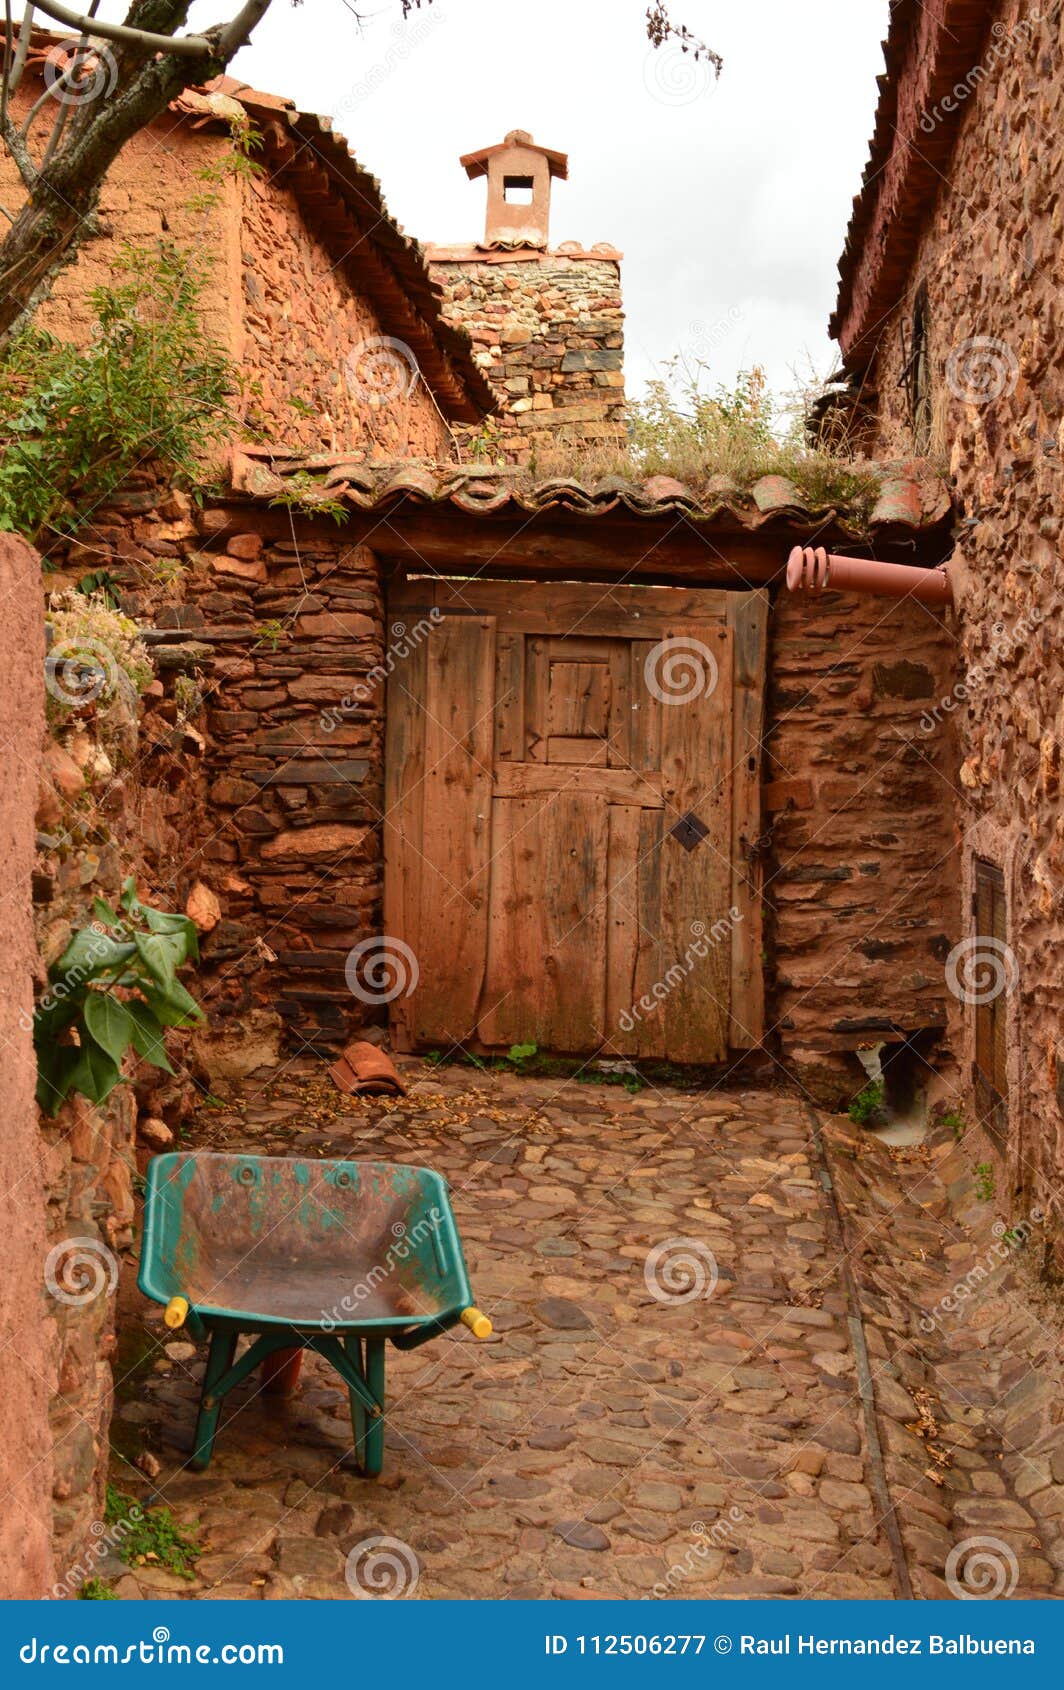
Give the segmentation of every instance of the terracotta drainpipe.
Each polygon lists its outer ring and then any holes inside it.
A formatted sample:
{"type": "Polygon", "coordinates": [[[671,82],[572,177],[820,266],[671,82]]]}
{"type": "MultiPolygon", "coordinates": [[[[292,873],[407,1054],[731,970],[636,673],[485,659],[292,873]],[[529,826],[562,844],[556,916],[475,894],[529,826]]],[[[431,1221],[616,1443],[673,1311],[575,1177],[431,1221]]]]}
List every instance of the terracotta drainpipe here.
{"type": "Polygon", "coordinates": [[[828,554],[827,549],[795,546],[789,556],[786,573],[786,585],[792,591],[841,590],[895,598],[910,597],[924,603],[953,606],[952,582],[944,567],[926,568],[828,554]]]}

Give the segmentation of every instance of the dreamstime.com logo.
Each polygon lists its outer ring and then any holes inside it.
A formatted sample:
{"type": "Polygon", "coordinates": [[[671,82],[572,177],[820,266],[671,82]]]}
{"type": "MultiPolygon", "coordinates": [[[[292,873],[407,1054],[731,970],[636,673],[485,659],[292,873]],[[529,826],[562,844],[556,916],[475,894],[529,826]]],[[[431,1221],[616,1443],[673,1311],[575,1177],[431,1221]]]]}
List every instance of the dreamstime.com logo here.
{"type": "Polygon", "coordinates": [[[380,1006],[414,993],[419,979],[419,965],[412,947],[392,935],[372,936],[357,943],[349,953],[345,963],[345,977],[349,990],[360,1002],[373,1006],[380,1006]]]}
{"type": "Polygon", "coordinates": [[[965,340],[952,350],[947,360],[945,370],[946,384],[953,395],[964,403],[977,406],[988,404],[1013,391],[1019,379],[1020,367],[1017,355],[1008,343],[996,337],[978,335],[965,340]]]}
{"type": "Polygon", "coordinates": [[[672,965],[636,1002],[621,1012],[617,1025],[623,1033],[630,1033],[636,1025],[652,1015],[674,990],[691,977],[700,961],[705,960],[711,950],[728,938],[744,918],[737,906],[732,906],[726,917],[719,918],[708,930],[704,922],[697,920],[690,924],[691,940],[685,949],[683,957],[672,965]]]}
{"type": "Polygon", "coordinates": [[[383,1261],[374,1265],[331,1310],[322,1312],[320,1323],[326,1333],[357,1318],[361,1305],[369,1299],[382,1282],[390,1278],[420,1244],[439,1231],[444,1219],[442,1212],[435,1205],[427,1215],[418,1220],[409,1230],[403,1221],[396,1221],[390,1228],[392,1239],[383,1261]]]}
{"type": "Polygon", "coordinates": [[[408,398],[419,377],[419,367],[414,351],[404,342],[391,336],[372,336],[359,341],[347,355],[344,368],[348,390],[353,397],[375,407],[385,407],[408,398]]]}
{"type": "Polygon", "coordinates": [[[70,1306],[84,1306],[114,1291],[118,1281],[119,1265],[115,1256],[100,1239],[78,1237],[61,1241],[50,1250],[44,1264],[44,1282],[48,1291],[55,1300],[70,1306]]]}
{"type": "Polygon", "coordinates": [[[719,1281],[719,1268],[713,1252],[698,1239],[675,1237],[661,1242],[649,1252],[644,1263],[644,1280],[647,1290],[656,1301],[683,1304],[694,1300],[712,1298],[719,1281]]]}
{"type": "Polygon", "coordinates": [[[956,1600],[996,1600],[1009,1597],[1018,1582],[1019,1566],[1015,1554],[1007,1544],[994,1536],[973,1536],[955,1545],[948,1556],[945,1568],[945,1582],[956,1600]]]}
{"type": "Polygon", "coordinates": [[[1018,967],[1014,953],[1006,943],[994,936],[978,934],[960,941],[950,952],[945,965],[945,980],[950,993],[963,1003],[981,1006],[994,1001],[1003,993],[1010,994],[1018,982],[1018,967]]]}
{"type": "Polygon", "coordinates": [[[704,643],[694,638],[676,636],[659,641],[648,653],[644,665],[644,680],[650,694],[662,705],[686,705],[698,697],[712,695],[719,678],[718,666],[714,655],[704,643]]]}
{"type": "Polygon", "coordinates": [[[337,706],[323,712],[320,718],[322,732],[333,733],[341,724],[344,717],[370,702],[377,691],[395,671],[399,663],[406,660],[441,622],[443,612],[437,607],[431,607],[426,618],[422,617],[410,628],[400,620],[391,625],[389,643],[382,661],[374,666],[341,700],[337,706]]]}
{"type": "Polygon", "coordinates": [[[714,79],[714,72],[711,61],[704,57],[696,57],[694,50],[686,50],[678,41],[670,40],[650,50],[644,63],[644,84],[647,92],[662,105],[677,106],[689,104],[707,94],[714,79]]]}
{"type": "Polygon", "coordinates": [[[1034,1207],[1028,1217],[1020,1219],[1009,1225],[997,1219],[992,1226],[995,1242],[963,1277],[919,1321],[920,1331],[930,1333],[943,1325],[943,1317],[955,1317],[971,1299],[978,1294],[1005,1262],[1016,1252],[1025,1248],[1037,1227],[1046,1219],[1041,1209],[1034,1207]]]}
{"type": "Polygon", "coordinates": [[[44,59],[43,74],[47,94],[65,105],[82,105],[111,95],[117,83],[118,72],[116,62],[110,48],[98,43],[87,49],[74,43],[53,45],[44,59]]]}
{"type": "Polygon", "coordinates": [[[78,636],[56,643],[45,658],[45,681],[47,692],[65,707],[76,708],[93,702],[105,694],[113,694],[123,672],[110,649],[102,641],[78,636]]]}
{"type": "Polygon", "coordinates": [[[414,1550],[402,1540],[386,1535],[377,1535],[361,1540],[348,1554],[345,1565],[345,1580],[353,1596],[362,1599],[401,1599],[412,1597],[420,1578],[420,1565],[414,1550]]]}

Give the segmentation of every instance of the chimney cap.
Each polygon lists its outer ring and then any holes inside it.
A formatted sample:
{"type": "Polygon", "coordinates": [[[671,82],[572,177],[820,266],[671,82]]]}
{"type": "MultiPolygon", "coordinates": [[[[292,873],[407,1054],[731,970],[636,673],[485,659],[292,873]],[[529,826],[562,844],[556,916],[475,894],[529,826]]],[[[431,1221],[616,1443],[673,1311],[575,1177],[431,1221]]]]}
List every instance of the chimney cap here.
{"type": "Polygon", "coordinates": [[[566,180],[568,175],[568,159],[567,154],[544,147],[534,142],[530,134],[522,129],[514,129],[507,133],[503,142],[461,156],[460,161],[471,180],[487,174],[490,160],[513,148],[521,148],[540,155],[546,160],[549,176],[566,180]]]}

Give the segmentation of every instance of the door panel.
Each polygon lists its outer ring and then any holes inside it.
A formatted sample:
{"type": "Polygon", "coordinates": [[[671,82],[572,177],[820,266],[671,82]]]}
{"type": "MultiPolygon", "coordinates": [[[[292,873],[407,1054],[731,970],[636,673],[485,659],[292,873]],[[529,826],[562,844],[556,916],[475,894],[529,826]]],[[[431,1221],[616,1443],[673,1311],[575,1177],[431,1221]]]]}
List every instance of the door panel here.
{"type": "Polygon", "coordinates": [[[441,620],[388,684],[386,929],[414,949],[421,973],[415,994],[394,1004],[394,1032],[402,1045],[458,1042],[491,1048],[532,1041],[544,1049],[709,1062],[757,1040],[762,1030],[760,890],[756,869],[767,596],[757,593],[420,579],[398,589],[390,609],[409,623],[437,609],[441,620]]]}

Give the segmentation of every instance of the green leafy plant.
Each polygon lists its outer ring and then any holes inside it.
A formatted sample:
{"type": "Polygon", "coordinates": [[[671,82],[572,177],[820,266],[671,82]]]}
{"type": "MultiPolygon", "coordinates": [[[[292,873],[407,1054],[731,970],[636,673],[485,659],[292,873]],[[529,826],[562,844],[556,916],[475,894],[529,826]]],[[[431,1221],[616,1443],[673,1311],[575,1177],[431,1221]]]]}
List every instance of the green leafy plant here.
{"type": "Polygon", "coordinates": [[[122,693],[131,706],[154,677],[154,669],[136,623],[113,607],[106,593],[86,595],[80,591],[52,595],[45,618],[51,640],[46,665],[46,708],[50,722],[62,721],[88,701],[105,707],[122,693]]]}
{"type": "Polygon", "coordinates": [[[868,1083],[850,1102],[847,1110],[850,1120],[859,1125],[866,1124],[882,1107],[884,1100],[884,1085],[882,1081],[874,1081],[868,1083]]]}
{"type": "Polygon", "coordinates": [[[959,1141],[967,1130],[967,1123],[964,1117],[957,1111],[947,1111],[941,1118],[942,1125],[952,1132],[955,1139],[959,1141]]]}
{"type": "Polygon", "coordinates": [[[0,369],[0,528],[38,537],[45,528],[73,533],[82,516],[115,490],[134,466],[151,457],[175,479],[199,480],[205,455],[226,436],[229,399],[237,388],[236,367],[203,327],[201,304],[209,263],[168,241],[146,248],[126,247],[114,266],[121,279],[89,294],[94,320],[91,334],[74,345],[33,325],[14,334],[0,369]]]}
{"type": "Polygon", "coordinates": [[[104,1579],[94,1577],[86,1580],[79,1588],[76,1594],[78,1600],[119,1600],[116,1592],[104,1579]]]}
{"type": "Polygon", "coordinates": [[[122,1528],[115,1548],[122,1560],[134,1565],[149,1561],[190,1580],[194,1575],[194,1563],[203,1550],[177,1522],[168,1508],[161,1506],[145,1508],[109,1483],[107,1487],[104,1517],[106,1524],[122,1528]]]}
{"type": "Polygon", "coordinates": [[[271,650],[276,651],[281,641],[288,637],[288,631],[278,619],[267,619],[257,625],[257,633],[260,641],[269,643],[271,650]]]}
{"type": "Polygon", "coordinates": [[[523,1071],[527,1065],[538,1054],[538,1047],[535,1042],[513,1044],[507,1053],[506,1062],[517,1071],[523,1071]]]}
{"type": "Polygon", "coordinates": [[[308,515],[330,517],[339,527],[348,520],[349,512],[342,500],[330,494],[323,479],[315,479],[308,471],[299,471],[286,478],[283,490],[270,500],[270,504],[308,515]]]}
{"type": "Polygon", "coordinates": [[[203,1018],[203,1012],[177,977],[177,969],[198,957],[197,928],[187,916],[157,910],[139,901],[132,877],[123,884],[120,914],[101,898],[94,899],[95,922],[76,931],[62,954],[49,970],[48,988],[33,1018],[38,1067],[37,1098],[43,1110],[52,1115],[72,1092],[79,1092],[94,1103],[101,1103],[122,1080],[121,1061],[130,1047],[152,1065],[173,1072],[164,1044],[164,1028],[189,1026],[203,1018]]]}
{"type": "Polygon", "coordinates": [[[975,1193],[978,1199],[985,1202],[991,1201],[995,1194],[995,1182],[993,1166],[990,1162],[985,1161],[976,1165],[974,1172],[975,1176],[975,1193]]]}

